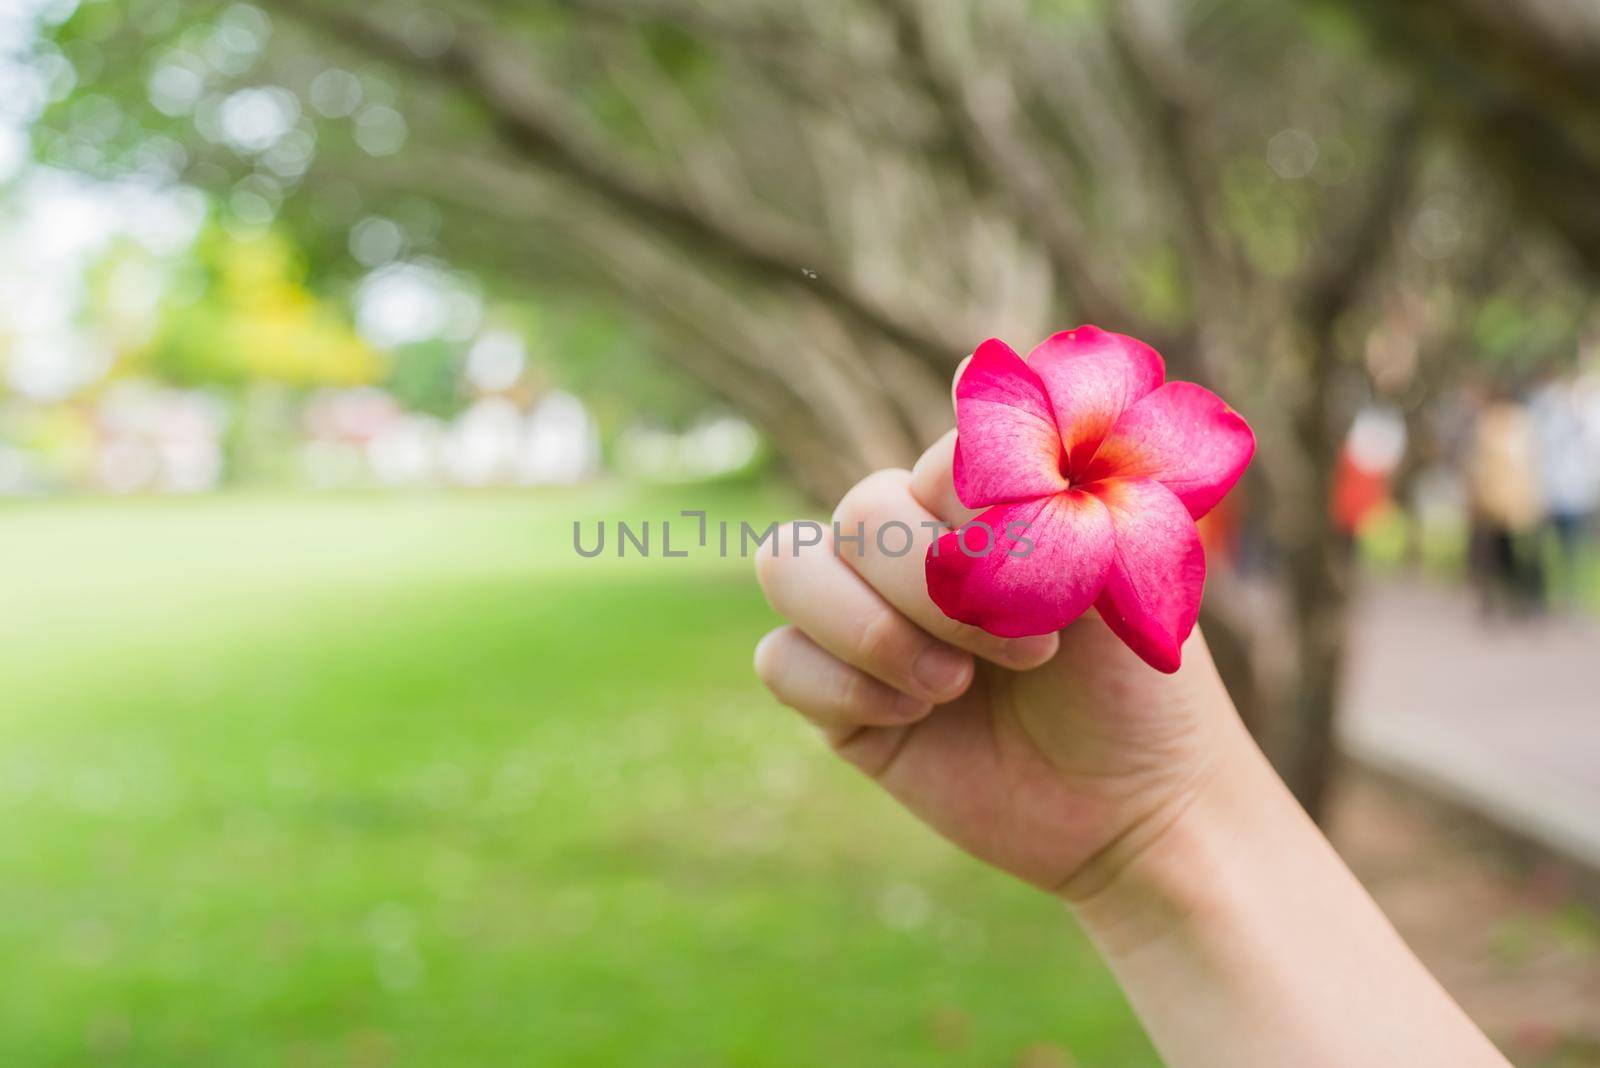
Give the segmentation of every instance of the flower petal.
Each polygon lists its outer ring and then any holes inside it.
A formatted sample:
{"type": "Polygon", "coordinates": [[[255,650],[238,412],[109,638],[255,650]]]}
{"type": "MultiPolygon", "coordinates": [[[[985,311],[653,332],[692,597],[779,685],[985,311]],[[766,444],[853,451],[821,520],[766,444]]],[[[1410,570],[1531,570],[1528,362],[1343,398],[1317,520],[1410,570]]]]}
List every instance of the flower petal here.
{"type": "Polygon", "coordinates": [[[945,533],[929,549],[925,568],[930,596],[946,615],[1005,638],[1055,632],[1074,620],[1092,604],[1104,585],[1114,548],[1110,516],[1101,501],[1087,492],[1071,490],[1050,497],[993,507],[959,530],[945,533]]]}
{"type": "Polygon", "coordinates": [[[1242,417],[1212,392],[1192,383],[1174,382],[1163,385],[1124,412],[1085,471],[1086,479],[1145,477],[1159,481],[1181,500],[1194,518],[1202,517],[1233,487],[1247,466],[1255,449],[1254,434],[1242,417]]]}
{"type": "Polygon", "coordinates": [[[1029,353],[1028,366],[1038,375],[1048,396],[1072,472],[1081,475],[1100,444],[1123,411],[1161,385],[1165,374],[1164,361],[1153,348],[1134,338],[1086,325],[1052,335],[1029,353]]]}
{"type": "Polygon", "coordinates": [[[969,508],[1052,495],[1068,487],[1060,469],[1061,443],[1049,401],[1038,377],[1014,351],[996,338],[980,344],[956,386],[958,436],[953,465],[953,479],[958,498],[969,508]]]}
{"type": "Polygon", "coordinates": [[[1115,549],[1104,587],[1095,604],[1104,621],[1137,655],[1162,672],[1176,672],[1181,660],[1181,648],[1198,617],[1206,570],[1204,554],[1196,525],[1181,502],[1160,483],[1144,478],[1116,478],[1094,484],[1087,489],[1105,505],[1111,520],[1115,549]]]}

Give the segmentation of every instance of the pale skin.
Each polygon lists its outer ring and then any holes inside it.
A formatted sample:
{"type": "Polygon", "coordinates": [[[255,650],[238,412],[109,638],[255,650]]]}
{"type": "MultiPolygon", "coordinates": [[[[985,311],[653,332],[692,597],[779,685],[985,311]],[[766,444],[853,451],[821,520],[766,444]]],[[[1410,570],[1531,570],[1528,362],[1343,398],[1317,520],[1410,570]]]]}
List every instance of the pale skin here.
{"type": "Polygon", "coordinates": [[[818,727],[833,749],[936,831],[978,858],[1061,898],[1101,951],[1168,1066],[1387,1068],[1504,1066],[1507,1062],[1421,965],[1282,784],[1243,728],[1198,631],[1187,641],[1179,671],[1162,675],[1135,657],[1092,612],[1056,634],[1005,641],[945,617],[927,596],[923,566],[932,520],[955,525],[971,517],[951,487],[952,432],[929,449],[912,471],[880,471],[859,483],[834,513],[846,534],[863,522],[868,536],[835,552],[831,537],[795,555],[792,528],[785,528],[776,555],[759,554],[756,568],[767,599],[790,622],[760,640],[755,670],[775,695],[818,727]],[[918,532],[914,549],[896,558],[881,551],[872,532],[895,520],[918,532]]]}

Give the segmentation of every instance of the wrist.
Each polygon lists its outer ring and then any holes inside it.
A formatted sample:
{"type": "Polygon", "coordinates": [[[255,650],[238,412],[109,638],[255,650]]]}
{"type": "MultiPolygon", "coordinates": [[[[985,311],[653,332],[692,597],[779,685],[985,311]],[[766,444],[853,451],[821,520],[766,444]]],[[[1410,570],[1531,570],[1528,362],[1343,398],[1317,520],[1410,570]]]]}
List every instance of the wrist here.
{"type": "Polygon", "coordinates": [[[1201,784],[1092,888],[1064,887],[1070,907],[1119,980],[1167,1064],[1228,1064],[1244,1068],[1290,1064],[1397,1066],[1433,1064],[1505,1066],[1505,1062],[1415,958],[1240,727],[1201,784]]]}
{"type": "Polygon", "coordinates": [[[1295,804],[1241,723],[1231,717],[1219,732],[1212,758],[1186,789],[1167,799],[1060,889],[1060,895],[1091,936],[1108,955],[1128,951],[1151,941],[1177,935],[1201,922],[1225,903],[1235,864],[1251,838],[1266,836],[1262,825],[1281,807],[1295,804]]]}

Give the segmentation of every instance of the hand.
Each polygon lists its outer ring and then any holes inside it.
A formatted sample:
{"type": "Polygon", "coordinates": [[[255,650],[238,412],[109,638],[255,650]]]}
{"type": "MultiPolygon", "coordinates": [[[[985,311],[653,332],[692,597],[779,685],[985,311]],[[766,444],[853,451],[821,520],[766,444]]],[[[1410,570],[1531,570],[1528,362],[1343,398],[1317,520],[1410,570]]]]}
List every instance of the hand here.
{"type": "Polygon", "coordinates": [[[847,493],[834,515],[841,536],[806,547],[791,531],[757,561],[760,580],[771,606],[791,620],[756,648],[756,671],[777,696],[820,726],[833,746],[929,825],[979,858],[1063,896],[1119,980],[1167,1064],[1180,1068],[1226,1064],[1240,1068],[1298,1065],[1464,1065],[1504,1068],[1506,1062],[1412,955],[1243,731],[1197,631],[1186,642],[1179,671],[1167,676],[1144,663],[1096,617],[1086,614],[1057,634],[1005,640],[944,617],[926,592],[924,559],[938,521],[957,526],[969,519],[952,486],[953,433],[932,447],[911,471],[878,471],[847,493]],[[918,534],[910,551],[893,556],[906,531],[918,534]]]}
{"type": "Polygon", "coordinates": [[[1505,1068],[1506,1062],[1421,966],[1276,776],[1238,721],[1197,631],[1186,642],[1179,671],[1168,676],[1146,665],[1097,618],[1087,614],[1057,634],[1007,641],[946,618],[925,592],[924,559],[935,519],[957,526],[969,518],[952,491],[953,434],[932,447],[911,471],[878,471],[846,494],[834,516],[844,535],[864,524],[867,537],[835,547],[831,536],[795,554],[794,528],[757,562],[768,601],[791,622],[763,639],[756,651],[756,671],[777,696],[821,727],[831,744],[925,822],[975,856],[1065,898],[1118,979],[1166,1062],[1176,1068],[1359,1064],[1378,1068],[1434,1064],[1505,1068]],[[910,552],[885,554],[875,531],[893,522],[920,535],[910,552]]]}
{"type": "MultiPolygon", "coordinates": [[[[866,538],[836,545],[831,533],[796,554],[794,528],[783,528],[775,553],[757,555],[757,574],[770,605],[791,622],[763,638],[756,651],[756,672],[776,696],[820,727],[835,750],[871,777],[927,824],[975,856],[1043,888],[1074,898],[1093,894],[1167,827],[1199,792],[1240,728],[1198,630],[1185,645],[1182,669],[1167,676],[1142,663],[1091,611],[1057,635],[1005,640],[945,617],[927,596],[923,560],[934,533],[926,521],[956,526],[975,515],[962,507],[952,487],[953,431],[930,448],[911,471],[887,470],[870,475],[844,496],[833,516],[845,536],[864,524],[866,538]],[[898,521],[918,536],[909,553],[886,555],[875,532],[898,521]]],[[[904,540],[897,526],[885,542],[892,551],[904,540]]]]}

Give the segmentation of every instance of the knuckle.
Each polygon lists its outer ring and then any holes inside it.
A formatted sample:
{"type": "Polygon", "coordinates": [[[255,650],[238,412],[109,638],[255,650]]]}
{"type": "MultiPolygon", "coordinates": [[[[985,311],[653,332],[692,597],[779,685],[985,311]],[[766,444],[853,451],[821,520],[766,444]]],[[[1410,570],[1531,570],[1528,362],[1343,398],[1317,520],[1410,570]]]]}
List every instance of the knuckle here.
{"type": "Polygon", "coordinates": [[[866,710],[870,705],[874,685],[868,677],[857,671],[841,672],[832,685],[831,705],[840,715],[857,716],[866,710]]]}
{"type": "Polygon", "coordinates": [[[758,583],[770,601],[784,558],[781,552],[769,553],[759,550],[754,556],[754,568],[758,583]]]}
{"type": "Polygon", "coordinates": [[[831,530],[827,524],[811,519],[796,519],[780,526],[776,540],[778,558],[792,560],[813,555],[825,555],[831,551],[832,541],[831,530]]]}
{"type": "Polygon", "coordinates": [[[759,545],[754,554],[754,566],[758,581],[770,597],[774,590],[779,588],[783,579],[792,568],[798,556],[800,543],[797,537],[797,524],[803,521],[796,520],[778,525],[770,543],[759,545]]]}
{"type": "Polygon", "coordinates": [[[935,606],[935,610],[931,613],[936,619],[936,633],[947,641],[980,655],[989,656],[1005,648],[1006,640],[990,634],[976,626],[955,620],[947,616],[935,606]]]}
{"type": "Polygon", "coordinates": [[[833,519],[842,525],[852,527],[859,522],[870,524],[886,511],[886,506],[898,495],[903,494],[911,478],[911,472],[896,468],[876,471],[866,476],[854,485],[841,499],[833,514],[833,519]]]}
{"type": "Polygon", "coordinates": [[[833,539],[828,526],[812,520],[795,520],[779,526],[772,540],[759,548],[754,554],[754,568],[758,583],[771,607],[780,612],[784,612],[783,603],[795,597],[807,581],[806,575],[815,576],[817,559],[833,553],[833,539]]]}
{"type": "Polygon", "coordinates": [[[890,611],[877,611],[870,614],[862,623],[857,642],[858,650],[868,662],[881,665],[892,663],[905,644],[903,626],[899,617],[890,611]]]}
{"type": "Polygon", "coordinates": [[[780,674],[779,668],[782,657],[781,646],[785,643],[788,635],[784,629],[774,632],[757,645],[754,655],[754,669],[758,679],[770,690],[775,690],[775,684],[780,674]]]}

